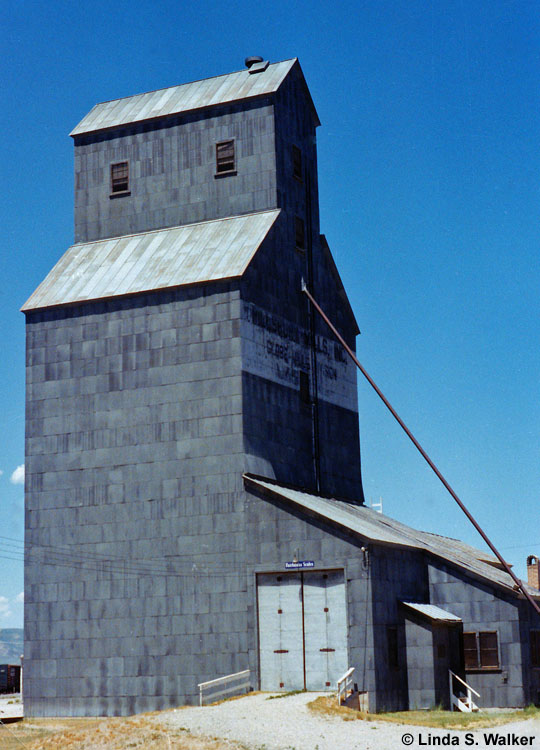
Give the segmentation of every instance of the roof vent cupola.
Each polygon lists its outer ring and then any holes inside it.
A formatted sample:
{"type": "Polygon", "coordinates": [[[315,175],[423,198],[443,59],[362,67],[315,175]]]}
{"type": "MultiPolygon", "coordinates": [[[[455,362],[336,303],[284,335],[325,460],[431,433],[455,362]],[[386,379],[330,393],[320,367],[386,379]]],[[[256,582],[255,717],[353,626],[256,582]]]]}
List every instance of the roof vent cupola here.
{"type": "Polygon", "coordinates": [[[262,57],[258,56],[252,56],[245,58],[245,64],[250,74],[259,73],[264,71],[268,68],[269,64],[268,60],[264,61],[262,57]]]}
{"type": "Polygon", "coordinates": [[[249,69],[256,63],[261,63],[263,62],[263,58],[259,56],[250,56],[245,58],[245,66],[249,69]]]}

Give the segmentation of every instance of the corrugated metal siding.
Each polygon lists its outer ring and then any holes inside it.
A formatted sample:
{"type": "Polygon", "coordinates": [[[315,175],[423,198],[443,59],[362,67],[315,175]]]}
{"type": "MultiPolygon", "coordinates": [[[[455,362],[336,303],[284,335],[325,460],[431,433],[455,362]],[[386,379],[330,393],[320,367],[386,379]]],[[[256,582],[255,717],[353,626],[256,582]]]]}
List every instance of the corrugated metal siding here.
{"type": "MultiPolygon", "coordinates": [[[[246,476],[246,481],[262,488],[293,502],[309,511],[341,525],[372,541],[424,550],[431,553],[441,559],[446,560],[475,575],[499,585],[507,589],[514,590],[514,582],[506,572],[487,562],[489,555],[454,539],[416,530],[364,506],[352,505],[342,501],[323,498],[246,476]]],[[[538,597],[538,592],[527,586],[528,591],[534,596],[538,597]]]]}
{"type": "Polygon", "coordinates": [[[175,114],[239,100],[274,93],[297,61],[295,58],[270,65],[265,71],[255,74],[250,74],[247,69],[220,76],[98,104],[90,111],[72,131],[70,135],[74,136],[90,132],[175,114]]]}
{"type": "Polygon", "coordinates": [[[21,309],[26,311],[197,283],[237,277],[242,275],[279,214],[279,209],[235,217],[73,245],[68,250],[21,309]]]}

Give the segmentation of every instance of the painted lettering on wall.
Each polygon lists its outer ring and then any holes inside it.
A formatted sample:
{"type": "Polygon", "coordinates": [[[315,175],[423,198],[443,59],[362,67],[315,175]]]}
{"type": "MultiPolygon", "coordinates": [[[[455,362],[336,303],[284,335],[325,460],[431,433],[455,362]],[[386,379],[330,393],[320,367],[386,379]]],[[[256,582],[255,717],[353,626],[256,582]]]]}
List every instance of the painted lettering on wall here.
{"type": "MultiPolygon", "coordinates": [[[[300,372],[311,373],[310,337],[308,330],[267,312],[250,303],[244,303],[242,310],[243,368],[247,372],[296,389],[300,390],[300,372]]],[[[349,409],[357,410],[356,374],[355,369],[341,345],[333,339],[318,335],[314,338],[317,358],[317,378],[319,398],[330,403],[349,409]]]]}

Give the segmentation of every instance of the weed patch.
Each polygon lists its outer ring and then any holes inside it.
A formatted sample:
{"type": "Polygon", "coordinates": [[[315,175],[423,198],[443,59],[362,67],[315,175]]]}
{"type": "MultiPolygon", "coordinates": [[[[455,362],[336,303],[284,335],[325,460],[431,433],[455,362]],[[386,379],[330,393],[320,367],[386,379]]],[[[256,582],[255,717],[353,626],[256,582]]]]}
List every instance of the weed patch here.
{"type": "Polygon", "coordinates": [[[513,712],[501,710],[500,712],[488,713],[478,712],[468,714],[460,712],[445,711],[438,708],[427,711],[410,711],[370,714],[352,709],[345,706],[338,706],[336,697],[321,696],[308,704],[308,709],[318,715],[339,717],[346,721],[361,720],[368,721],[387,722],[399,724],[455,729],[482,728],[498,726],[517,721],[540,717],[540,710],[532,706],[522,710],[513,712]]]}

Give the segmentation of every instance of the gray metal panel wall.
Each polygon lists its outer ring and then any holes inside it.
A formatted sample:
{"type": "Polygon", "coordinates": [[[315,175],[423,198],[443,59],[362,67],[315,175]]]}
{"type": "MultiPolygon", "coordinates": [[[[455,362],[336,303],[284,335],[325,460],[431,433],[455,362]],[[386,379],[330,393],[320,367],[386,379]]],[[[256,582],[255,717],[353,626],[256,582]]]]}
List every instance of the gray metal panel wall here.
{"type": "Polygon", "coordinates": [[[443,563],[435,561],[429,564],[430,596],[431,602],[449,610],[463,619],[463,631],[497,631],[500,657],[500,669],[493,671],[467,671],[465,680],[482,695],[476,702],[481,706],[498,706],[502,707],[523,706],[536,699],[536,695],[527,695],[528,687],[536,689],[533,672],[530,667],[528,626],[540,629],[540,617],[529,611],[531,606],[515,597],[506,596],[498,589],[473,579],[443,563]]]}
{"type": "Polygon", "coordinates": [[[316,124],[303,93],[303,83],[298,69],[293,69],[281,86],[275,96],[275,126],[277,185],[279,206],[285,210],[291,218],[297,216],[305,220],[307,230],[308,208],[308,187],[311,201],[310,207],[313,237],[317,238],[319,233],[318,177],[317,170],[316,124]],[[302,156],[303,178],[301,182],[293,176],[293,160],[292,149],[293,145],[300,149],[302,156]],[[306,172],[310,178],[309,186],[306,182],[306,172]]]}
{"type": "Polygon", "coordinates": [[[270,100],[263,99],[256,102],[214,108],[202,113],[184,115],[147,124],[127,126],[117,131],[77,137],[75,141],[75,241],[80,242],[242,214],[276,207],[274,116],[270,100]],[[129,162],[131,195],[110,197],[110,164],[125,160],[129,162]],[[235,139],[236,173],[216,178],[216,142],[235,139]]]}
{"type": "Polygon", "coordinates": [[[242,474],[242,434],[239,320],[240,294],[233,284],[170,292],[29,315],[27,329],[26,545],[25,590],[25,710],[28,716],[122,714],[166,707],[195,700],[197,682],[247,667],[247,637],[242,474]]]}
{"type": "MultiPolygon", "coordinates": [[[[427,601],[428,593],[428,583],[424,554],[420,551],[370,545],[369,564],[373,592],[372,603],[373,638],[375,652],[378,656],[374,665],[376,689],[376,711],[406,710],[408,706],[407,685],[407,660],[405,656],[405,633],[403,617],[398,605],[399,601],[427,601]],[[387,627],[398,627],[398,670],[389,664],[387,627]]],[[[418,667],[420,667],[428,656],[418,656],[418,667]]]]}
{"type": "Polygon", "coordinates": [[[355,679],[361,690],[371,691],[370,699],[374,698],[375,682],[374,666],[376,658],[374,651],[370,572],[359,549],[363,543],[356,535],[340,531],[324,523],[291,509],[276,499],[271,499],[258,492],[251,491],[247,493],[246,514],[246,558],[248,567],[249,637],[249,658],[250,668],[258,681],[258,657],[256,595],[255,584],[257,572],[285,571],[285,562],[291,561],[296,553],[301,560],[314,561],[316,569],[345,569],[348,628],[348,665],[356,667],[355,679]]]}
{"type": "Polygon", "coordinates": [[[406,657],[409,664],[407,675],[408,697],[408,707],[410,710],[435,708],[436,702],[433,638],[432,625],[427,621],[410,613],[405,619],[406,645],[406,657]]]}
{"type": "MultiPolygon", "coordinates": [[[[242,313],[244,388],[244,428],[249,471],[300,486],[316,489],[314,463],[313,418],[311,407],[300,400],[300,370],[311,374],[312,367],[307,299],[301,292],[301,279],[307,277],[307,256],[295,249],[290,216],[283,211],[244,275],[241,283],[243,306],[242,313]],[[248,369],[254,343],[264,333],[267,352],[266,367],[248,369]],[[249,305],[262,312],[254,325],[249,322],[249,305]]],[[[355,367],[323,322],[316,321],[320,437],[319,446],[323,492],[341,495],[362,503],[357,396],[355,367]],[[331,391],[339,392],[342,396],[334,398],[331,391]]],[[[324,300],[332,300],[331,315],[339,317],[347,327],[341,329],[354,348],[355,335],[350,319],[341,314],[343,305],[337,294],[333,277],[328,274],[323,294],[324,300]]],[[[323,255],[317,249],[314,253],[314,264],[322,276],[323,255]]],[[[313,380],[310,376],[313,397],[313,380]]]]}

